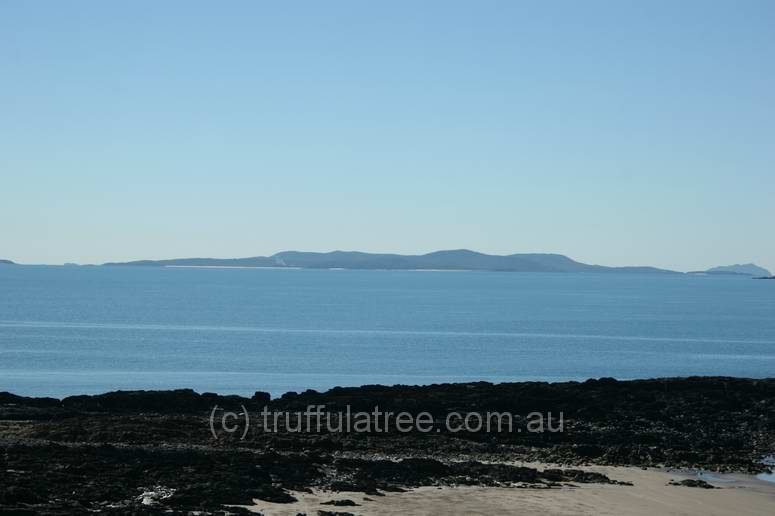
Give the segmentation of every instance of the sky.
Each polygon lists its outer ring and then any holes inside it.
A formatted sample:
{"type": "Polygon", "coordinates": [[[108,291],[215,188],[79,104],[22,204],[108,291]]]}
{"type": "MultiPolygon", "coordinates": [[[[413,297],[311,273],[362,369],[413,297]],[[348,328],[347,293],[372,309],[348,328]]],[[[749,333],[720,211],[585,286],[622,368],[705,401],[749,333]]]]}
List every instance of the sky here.
{"type": "Polygon", "coordinates": [[[247,257],[287,250],[328,251],[334,249],[408,253],[464,248],[490,253],[557,252],[590,264],[659,266],[683,271],[751,261],[775,271],[775,1],[417,1],[137,1],[129,2],[0,0],[0,257],[24,263],[79,263],[184,257],[247,257]]]}

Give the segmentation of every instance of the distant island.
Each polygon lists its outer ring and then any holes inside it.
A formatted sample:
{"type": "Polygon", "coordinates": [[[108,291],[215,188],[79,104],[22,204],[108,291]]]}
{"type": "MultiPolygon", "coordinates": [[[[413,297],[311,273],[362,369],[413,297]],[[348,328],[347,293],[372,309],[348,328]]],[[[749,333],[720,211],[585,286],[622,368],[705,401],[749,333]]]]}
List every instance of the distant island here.
{"type": "Polygon", "coordinates": [[[730,275],[741,275],[757,277],[768,277],[773,274],[768,270],[752,263],[747,264],[738,264],[723,266],[719,266],[703,271],[693,271],[688,274],[730,275]]]}
{"type": "Polygon", "coordinates": [[[162,260],[144,260],[125,262],[108,262],[103,266],[166,266],[189,267],[226,267],[336,269],[381,270],[458,270],[481,271],[536,272],[573,272],[681,274],[675,271],[646,266],[613,267],[585,264],[559,254],[528,254],[490,255],[469,250],[444,250],[420,255],[379,254],[351,251],[336,251],[324,253],[289,251],[280,252],[268,257],[256,257],[225,259],[209,258],[186,258],[162,260]]]}
{"type": "MultiPolygon", "coordinates": [[[[626,266],[616,267],[581,263],[561,254],[543,253],[522,253],[506,255],[491,255],[465,249],[455,250],[442,250],[420,255],[383,254],[352,251],[313,252],[285,251],[271,255],[240,258],[184,258],[103,263],[101,266],[163,267],[262,268],[315,269],[453,271],[533,272],[685,274],[681,272],[649,266],[626,266]]],[[[752,263],[712,267],[706,270],[686,272],[690,275],[732,276],[750,277],[756,279],[775,279],[770,271],[752,263]]],[[[19,265],[10,260],[0,258],[0,265],[19,265]]],[[[75,263],[66,263],[65,266],[80,266],[75,263]]]]}

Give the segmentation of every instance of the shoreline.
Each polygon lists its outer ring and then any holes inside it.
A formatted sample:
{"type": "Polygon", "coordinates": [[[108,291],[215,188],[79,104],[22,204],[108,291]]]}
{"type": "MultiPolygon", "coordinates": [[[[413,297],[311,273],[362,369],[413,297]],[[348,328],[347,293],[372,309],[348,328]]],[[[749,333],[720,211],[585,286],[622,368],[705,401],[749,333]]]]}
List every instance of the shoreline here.
{"type": "MultiPolygon", "coordinates": [[[[404,493],[387,493],[380,497],[370,497],[362,493],[315,490],[290,493],[299,500],[291,505],[256,500],[254,504],[241,506],[253,513],[260,513],[266,516],[295,516],[300,513],[312,515],[320,511],[343,510],[366,516],[395,516],[407,514],[425,515],[444,514],[507,514],[519,508],[520,513],[541,516],[569,516],[609,514],[632,516],[652,516],[656,514],[667,516],[723,516],[731,514],[742,516],[757,516],[770,512],[775,502],[775,483],[760,481],[751,476],[737,475],[733,484],[728,482],[709,482],[715,489],[708,489],[671,485],[669,483],[694,478],[690,473],[630,467],[590,467],[585,470],[604,474],[616,480],[632,483],[631,487],[601,484],[578,484],[551,488],[459,486],[429,486],[412,489],[404,493]],[[353,501],[356,505],[330,506],[330,501],[353,501]]],[[[559,465],[530,463],[535,467],[556,467],[559,465]]]]}

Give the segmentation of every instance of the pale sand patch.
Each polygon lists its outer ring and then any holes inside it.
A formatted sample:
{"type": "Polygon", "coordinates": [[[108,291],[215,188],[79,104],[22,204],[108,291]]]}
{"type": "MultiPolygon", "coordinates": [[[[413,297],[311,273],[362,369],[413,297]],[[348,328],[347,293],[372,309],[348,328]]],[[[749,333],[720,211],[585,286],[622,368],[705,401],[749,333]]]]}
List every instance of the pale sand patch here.
{"type": "Polygon", "coordinates": [[[473,515],[514,514],[544,516],[577,516],[582,515],[625,516],[759,516],[775,514],[775,484],[761,481],[746,475],[725,476],[725,479],[735,478],[736,482],[710,482],[721,488],[713,490],[666,485],[671,479],[682,480],[688,476],[668,472],[625,467],[590,467],[584,469],[601,472],[616,480],[633,482],[633,486],[590,484],[552,489],[533,489],[478,487],[423,487],[404,493],[386,493],[384,497],[370,496],[361,493],[316,491],[311,494],[293,492],[299,501],[291,504],[278,504],[259,501],[249,509],[270,516],[295,516],[299,513],[316,516],[318,510],[350,512],[359,515],[408,515],[429,516],[450,514],[473,515]],[[325,501],[349,499],[361,505],[356,507],[337,507],[320,504],[325,501]]]}

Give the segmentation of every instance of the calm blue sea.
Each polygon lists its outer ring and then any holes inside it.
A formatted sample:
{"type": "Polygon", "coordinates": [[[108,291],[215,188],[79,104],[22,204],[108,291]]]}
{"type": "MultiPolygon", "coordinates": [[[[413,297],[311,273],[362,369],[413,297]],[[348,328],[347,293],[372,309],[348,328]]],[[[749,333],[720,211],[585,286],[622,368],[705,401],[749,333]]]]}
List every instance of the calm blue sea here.
{"type": "Polygon", "coordinates": [[[278,394],[289,390],[324,389],[337,385],[388,384],[422,384],[457,381],[567,380],[606,376],[633,378],[687,375],[775,376],[775,282],[732,277],[469,272],[447,272],[0,266],[0,389],[28,395],[60,396],[122,389],[191,387],[200,391],[249,394],[259,389],[278,394]]]}

